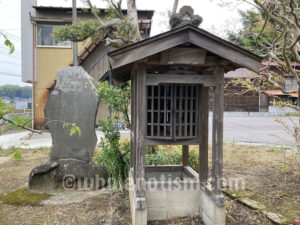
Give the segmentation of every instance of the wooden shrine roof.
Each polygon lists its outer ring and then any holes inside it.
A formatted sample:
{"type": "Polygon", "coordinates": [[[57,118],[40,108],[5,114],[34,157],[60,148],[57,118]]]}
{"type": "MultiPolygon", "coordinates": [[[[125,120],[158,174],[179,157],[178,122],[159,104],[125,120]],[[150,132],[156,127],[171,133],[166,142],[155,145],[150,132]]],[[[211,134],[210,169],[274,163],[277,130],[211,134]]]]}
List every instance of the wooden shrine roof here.
{"type": "Polygon", "coordinates": [[[211,53],[233,64],[233,69],[246,68],[254,72],[258,73],[261,66],[262,58],[255,54],[216,36],[204,30],[189,24],[187,24],[158,35],[140,41],[112,51],[108,53],[111,66],[113,70],[118,70],[130,67],[133,63],[149,57],[156,54],[186,43],[190,43],[211,53]]]}

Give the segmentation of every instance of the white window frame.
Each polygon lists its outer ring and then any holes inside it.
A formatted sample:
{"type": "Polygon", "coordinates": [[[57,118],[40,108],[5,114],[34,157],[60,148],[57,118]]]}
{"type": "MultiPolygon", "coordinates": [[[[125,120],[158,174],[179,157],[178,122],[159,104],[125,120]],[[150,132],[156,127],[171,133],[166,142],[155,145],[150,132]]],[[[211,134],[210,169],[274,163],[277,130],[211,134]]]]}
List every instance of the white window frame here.
{"type": "Polygon", "coordinates": [[[51,45],[39,45],[38,42],[38,27],[51,27],[55,28],[53,27],[59,27],[64,25],[59,25],[43,24],[37,24],[36,27],[36,47],[41,48],[53,48],[68,49],[72,49],[72,41],[70,41],[70,45],[69,46],[65,46],[51,45]]]}

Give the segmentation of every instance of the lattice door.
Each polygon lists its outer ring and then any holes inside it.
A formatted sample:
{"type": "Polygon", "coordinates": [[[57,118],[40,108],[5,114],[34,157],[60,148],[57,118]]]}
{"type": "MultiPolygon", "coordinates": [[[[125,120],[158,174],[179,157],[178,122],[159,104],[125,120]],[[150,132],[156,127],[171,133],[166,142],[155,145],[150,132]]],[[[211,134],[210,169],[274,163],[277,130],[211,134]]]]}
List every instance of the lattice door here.
{"type": "Polygon", "coordinates": [[[196,127],[197,121],[197,115],[198,85],[188,85],[162,84],[164,85],[152,86],[147,86],[147,137],[153,139],[167,139],[171,140],[182,139],[189,139],[197,137],[196,127]]]}

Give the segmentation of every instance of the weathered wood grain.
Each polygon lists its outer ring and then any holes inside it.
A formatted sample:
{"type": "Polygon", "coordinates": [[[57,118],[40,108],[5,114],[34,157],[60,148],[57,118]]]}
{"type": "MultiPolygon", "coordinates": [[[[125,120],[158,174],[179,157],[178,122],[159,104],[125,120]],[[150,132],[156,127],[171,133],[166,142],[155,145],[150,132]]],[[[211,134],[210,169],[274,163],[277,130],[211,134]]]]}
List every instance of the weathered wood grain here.
{"type": "Polygon", "coordinates": [[[183,166],[188,166],[189,164],[189,146],[187,145],[183,145],[182,148],[182,162],[183,166]]]}
{"type": "Polygon", "coordinates": [[[147,74],[147,78],[146,83],[148,85],[158,85],[162,83],[184,84],[202,84],[205,86],[212,87],[216,85],[215,78],[214,76],[210,75],[187,75],[167,74],[147,74]]]}
{"type": "Polygon", "coordinates": [[[217,84],[214,89],[213,110],[213,121],[212,144],[212,175],[213,181],[212,186],[214,194],[221,194],[221,180],[222,176],[223,158],[223,122],[224,100],[224,68],[220,66],[216,66],[214,70],[214,75],[217,76],[217,84]]]}
{"type": "Polygon", "coordinates": [[[208,131],[209,113],[209,88],[207,87],[202,86],[201,89],[199,99],[200,99],[199,104],[200,109],[199,122],[200,141],[199,150],[199,176],[200,182],[205,183],[207,182],[208,176],[208,135],[209,129],[208,131]]]}
{"type": "Polygon", "coordinates": [[[146,64],[137,64],[137,74],[136,78],[137,82],[136,101],[136,111],[137,109],[136,118],[136,156],[136,183],[137,197],[144,197],[145,179],[145,163],[144,165],[145,157],[145,150],[146,144],[145,146],[146,128],[146,112],[147,114],[146,105],[146,64]]]}

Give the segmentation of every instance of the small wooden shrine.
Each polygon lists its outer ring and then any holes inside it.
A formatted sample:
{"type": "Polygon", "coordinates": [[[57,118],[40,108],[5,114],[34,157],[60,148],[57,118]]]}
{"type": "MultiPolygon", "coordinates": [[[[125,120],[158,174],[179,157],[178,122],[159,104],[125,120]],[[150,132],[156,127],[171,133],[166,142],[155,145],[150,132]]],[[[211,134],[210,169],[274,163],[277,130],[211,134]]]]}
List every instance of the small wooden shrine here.
{"type": "Polygon", "coordinates": [[[222,164],[223,160],[223,118],[224,96],[224,73],[242,67],[258,72],[261,65],[261,58],[210,33],[197,27],[203,18],[193,15],[193,10],[189,7],[183,7],[180,13],[171,18],[172,30],[128,46],[109,52],[109,59],[112,69],[113,79],[119,82],[130,80],[132,85],[131,120],[132,125],[131,136],[131,149],[130,196],[132,219],[134,225],[144,225],[150,220],[160,220],[175,217],[200,215],[205,224],[218,225],[225,225],[225,209],[224,198],[221,192],[222,164]],[[166,166],[159,166],[145,165],[145,153],[147,145],[182,145],[182,165],[166,166]],[[209,96],[212,92],[213,96],[212,145],[212,169],[210,173],[208,165],[209,157],[208,150],[209,96]],[[195,171],[188,166],[189,158],[189,145],[199,145],[199,171],[195,171]],[[213,182],[207,182],[210,176],[213,182]]]}

